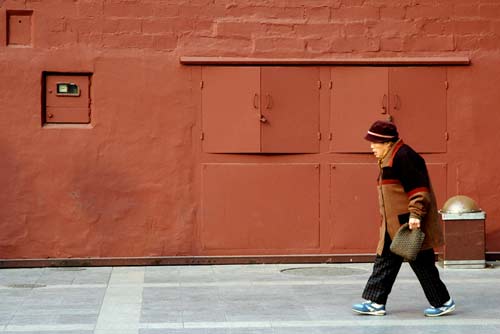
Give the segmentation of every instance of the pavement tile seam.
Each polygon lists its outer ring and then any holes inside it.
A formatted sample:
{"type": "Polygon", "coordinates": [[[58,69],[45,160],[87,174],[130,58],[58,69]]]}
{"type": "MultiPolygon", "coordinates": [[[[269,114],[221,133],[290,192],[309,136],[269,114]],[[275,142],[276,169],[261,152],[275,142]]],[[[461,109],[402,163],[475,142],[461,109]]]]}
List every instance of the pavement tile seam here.
{"type": "Polygon", "coordinates": [[[98,317],[95,326],[95,330],[116,329],[121,329],[136,333],[138,330],[138,325],[140,321],[143,298],[143,286],[145,274],[145,267],[119,268],[112,269],[109,279],[107,288],[100,308],[98,317]]]}
{"type": "MultiPolygon", "coordinates": [[[[370,327],[393,327],[397,326],[428,327],[473,326],[485,326],[485,319],[458,319],[449,317],[449,318],[434,319],[406,320],[403,322],[399,319],[366,318],[362,320],[357,320],[353,319],[349,320],[313,321],[252,321],[198,322],[146,323],[140,323],[135,325],[121,324],[106,324],[105,326],[97,327],[97,329],[104,329],[117,330],[122,328],[135,329],[180,329],[184,328],[197,329],[236,328],[321,328],[325,327],[329,328],[370,327]]],[[[66,330],[89,329],[91,325],[85,325],[47,325],[39,326],[38,330],[66,330]]],[[[28,325],[26,326],[7,326],[6,330],[11,330],[24,331],[31,330],[33,326],[28,325]]],[[[487,323],[490,326],[496,326],[500,325],[500,320],[495,320],[489,319],[487,323]]]]}
{"type": "Polygon", "coordinates": [[[94,324],[73,324],[61,325],[63,324],[55,325],[37,324],[35,325],[10,325],[4,326],[3,331],[22,332],[27,332],[34,331],[39,332],[62,331],[88,330],[94,330],[94,324]]]}
{"type": "MultiPolygon", "coordinates": [[[[56,285],[43,287],[32,289],[30,288],[0,287],[0,291],[42,291],[62,289],[75,289],[73,290],[82,289],[106,289],[143,288],[170,288],[217,287],[221,286],[226,287],[235,286],[248,287],[259,286],[263,287],[270,286],[287,286],[334,285],[356,285],[363,284],[366,282],[354,281],[299,281],[277,282],[237,282],[194,283],[187,284],[181,283],[159,283],[131,284],[116,286],[96,285],[92,286],[86,285],[56,285]]],[[[496,284],[500,283],[500,279],[481,278],[477,279],[470,279],[464,278],[462,279],[443,279],[448,283],[455,283],[459,284],[464,283],[479,283],[496,284]]],[[[416,278],[411,278],[407,279],[398,279],[397,282],[407,284],[418,282],[416,278]]]]}
{"type": "MultiPolygon", "coordinates": [[[[281,281],[255,282],[249,281],[247,282],[237,281],[201,283],[160,283],[126,284],[116,284],[109,286],[104,284],[90,285],[86,284],[76,285],[46,285],[48,286],[32,289],[22,289],[30,291],[42,291],[62,289],[106,289],[141,288],[175,288],[210,287],[221,287],[240,286],[244,287],[259,286],[297,286],[326,285],[365,285],[364,281],[362,282],[354,280],[349,281],[341,280],[330,280],[326,281],[281,281]]],[[[500,284],[500,278],[483,278],[479,279],[475,278],[449,279],[443,279],[448,284],[461,284],[465,283],[484,284],[500,284]]],[[[396,283],[407,284],[413,284],[418,283],[417,278],[410,278],[408,279],[398,279],[396,283]]],[[[15,288],[7,286],[0,286],[0,291],[14,291],[15,288]]]]}

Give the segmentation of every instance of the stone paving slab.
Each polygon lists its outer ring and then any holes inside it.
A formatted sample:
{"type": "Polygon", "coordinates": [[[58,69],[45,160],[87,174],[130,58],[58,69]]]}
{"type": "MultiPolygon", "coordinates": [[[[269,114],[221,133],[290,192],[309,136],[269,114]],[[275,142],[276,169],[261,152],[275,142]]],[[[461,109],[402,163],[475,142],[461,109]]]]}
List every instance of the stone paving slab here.
{"type": "Polygon", "coordinates": [[[382,317],[360,316],[351,312],[350,306],[358,300],[371,271],[371,264],[327,264],[313,265],[302,264],[298,265],[247,265],[73,268],[0,269],[0,333],[51,334],[212,334],[262,334],[401,333],[500,333],[500,292],[497,288],[500,282],[500,267],[495,264],[489,269],[471,270],[455,269],[439,270],[457,304],[457,311],[451,315],[433,319],[424,317],[422,312],[428,305],[417,280],[407,264],[403,266],[387,305],[388,316],[382,317]]]}

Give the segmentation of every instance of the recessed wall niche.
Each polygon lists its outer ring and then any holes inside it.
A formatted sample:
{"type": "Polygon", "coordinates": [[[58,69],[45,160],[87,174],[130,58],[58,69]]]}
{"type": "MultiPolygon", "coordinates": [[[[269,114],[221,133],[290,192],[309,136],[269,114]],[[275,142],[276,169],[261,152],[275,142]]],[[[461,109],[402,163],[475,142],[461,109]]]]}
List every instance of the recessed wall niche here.
{"type": "Polygon", "coordinates": [[[6,12],[7,16],[7,33],[6,40],[8,46],[22,46],[27,47],[32,46],[32,31],[33,11],[29,10],[9,10],[6,12]]]}
{"type": "Polygon", "coordinates": [[[42,125],[53,124],[90,124],[90,91],[91,73],[79,73],[77,72],[71,73],[44,72],[42,84],[42,125]]]}

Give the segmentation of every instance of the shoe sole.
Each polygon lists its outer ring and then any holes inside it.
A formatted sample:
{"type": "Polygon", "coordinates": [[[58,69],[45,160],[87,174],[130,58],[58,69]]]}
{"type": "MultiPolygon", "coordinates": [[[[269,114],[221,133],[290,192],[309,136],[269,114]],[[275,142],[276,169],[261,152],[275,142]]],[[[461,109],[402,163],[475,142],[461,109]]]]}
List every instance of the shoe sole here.
{"type": "Polygon", "coordinates": [[[454,311],[456,307],[455,306],[454,304],[453,306],[449,308],[449,309],[438,314],[425,314],[425,316],[430,317],[436,317],[451,313],[452,312],[454,311]]]}
{"type": "Polygon", "coordinates": [[[386,315],[386,311],[367,311],[369,312],[360,311],[353,309],[352,310],[352,311],[359,314],[368,315],[382,316],[386,315]]]}

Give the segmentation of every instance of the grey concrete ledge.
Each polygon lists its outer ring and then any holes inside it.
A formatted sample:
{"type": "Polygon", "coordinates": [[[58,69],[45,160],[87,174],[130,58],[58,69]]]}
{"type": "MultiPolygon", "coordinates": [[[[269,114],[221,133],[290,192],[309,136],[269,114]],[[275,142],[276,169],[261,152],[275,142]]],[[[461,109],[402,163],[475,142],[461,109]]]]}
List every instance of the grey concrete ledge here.
{"type": "Polygon", "coordinates": [[[441,212],[442,218],[444,220],[482,220],[486,219],[486,213],[482,211],[481,212],[463,213],[447,213],[441,212]]]}

